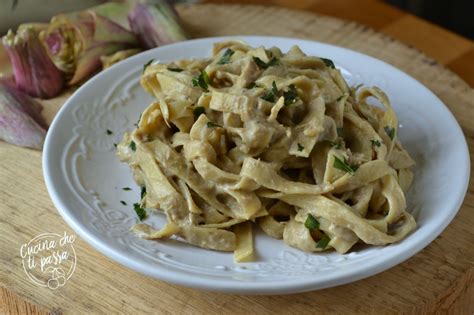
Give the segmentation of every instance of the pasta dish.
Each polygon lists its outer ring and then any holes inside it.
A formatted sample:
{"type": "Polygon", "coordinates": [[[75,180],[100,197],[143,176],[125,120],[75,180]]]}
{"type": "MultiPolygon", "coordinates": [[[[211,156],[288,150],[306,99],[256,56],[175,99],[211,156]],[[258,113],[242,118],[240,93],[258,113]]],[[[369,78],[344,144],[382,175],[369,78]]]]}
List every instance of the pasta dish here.
{"type": "Polygon", "coordinates": [[[343,255],[357,243],[384,245],[399,241],[416,228],[415,220],[406,209],[405,194],[413,179],[411,168],[415,163],[397,138],[398,120],[386,95],[377,87],[350,87],[330,59],[307,56],[296,45],[284,54],[277,48],[251,47],[239,40],[215,43],[211,58],[176,61],[168,64],[150,61],[144,67],[140,85],[156,99],[143,112],[133,132],[125,134],[117,149],[118,158],[129,164],[138,185],[142,186],[142,200],[134,206],[141,220],[147,216],[147,211],[159,211],[166,215],[167,223],[160,228],[144,223],[137,224],[131,229],[145,239],[162,239],[177,237],[195,246],[220,251],[233,251],[235,262],[251,261],[254,253],[253,228],[255,224],[268,235],[306,252],[317,252],[334,249],[343,255]]]}

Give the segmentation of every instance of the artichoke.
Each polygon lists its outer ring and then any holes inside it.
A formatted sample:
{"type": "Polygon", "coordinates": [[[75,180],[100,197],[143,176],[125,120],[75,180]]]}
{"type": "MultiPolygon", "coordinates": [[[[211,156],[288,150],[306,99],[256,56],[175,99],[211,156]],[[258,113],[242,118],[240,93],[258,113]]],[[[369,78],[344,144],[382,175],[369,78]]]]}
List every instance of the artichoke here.
{"type": "Polygon", "coordinates": [[[38,30],[44,27],[39,24],[26,24],[19,27],[16,35],[11,29],[2,39],[3,44],[11,62],[16,84],[18,88],[32,96],[43,98],[50,98],[56,96],[61,90],[63,86],[63,76],[50,59],[42,44],[38,38],[38,30]]]}
{"type": "Polygon", "coordinates": [[[150,49],[159,46],[179,41],[186,40],[186,36],[178,21],[178,17],[173,8],[164,0],[155,1],[156,4],[150,4],[137,2],[129,14],[128,18],[131,29],[137,36],[145,49],[150,49]]]}
{"type": "Polygon", "coordinates": [[[43,145],[46,133],[47,126],[41,116],[42,109],[41,105],[19,90],[9,83],[0,82],[0,139],[13,144],[37,149],[41,149],[43,145]]]}
{"type": "Polygon", "coordinates": [[[69,14],[61,14],[54,17],[47,29],[40,32],[40,38],[43,42],[51,59],[58,68],[65,73],[67,78],[69,79],[68,84],[73,85],[81,82],[86,79],[101,67],[100,56],[109,55],[115,52],[129,48],[136,47],[138,43],[134,35],[123,27],[109,19],[98,14],[93,9],[69,14]]]}

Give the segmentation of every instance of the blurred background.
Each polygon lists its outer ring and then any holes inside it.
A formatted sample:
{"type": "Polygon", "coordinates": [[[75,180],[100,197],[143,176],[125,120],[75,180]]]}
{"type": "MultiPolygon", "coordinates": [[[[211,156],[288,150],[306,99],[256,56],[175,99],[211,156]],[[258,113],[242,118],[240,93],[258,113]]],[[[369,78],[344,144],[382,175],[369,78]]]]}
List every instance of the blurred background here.
{"type": "Polygon", "coordinates": [[[449,1],[445,0],[386,0],[386,2],[418,16],[471,39],[474,39],[474,0],[453,0],[449,1]]]}
{"type": "MultiPolygon", "coordinates": [[[[385,2],[439,25],[470,39],[474,39],[474,0],[385,0],[385,2]]],[[[35,21],[39,22],[48,21],[50,17],[60,12],[77,10],[86,8],[107,1],[101,0],[0,0],[0,34],[4,34],[10,28],[15,28],[18,24],[26,22],[35,21]]],[[[234,3],[253,3],[278,5],[279,0],[257,1],[227,1],[234,3]]],[[[297,2],[303,2],[306,4],[316,4],[321,1],[315,0],[294,1],[297,2]]],[[[332,0],[335,2],[359,2],[360,0],[332,0]]],[[[184,0],[178,1],[174,0],[173,3],[182,2],[200,2],[196,0],[188,1],[184,0]]],[[[377,2],[377,0],[363,0],[365,2],[377,2]]]]}

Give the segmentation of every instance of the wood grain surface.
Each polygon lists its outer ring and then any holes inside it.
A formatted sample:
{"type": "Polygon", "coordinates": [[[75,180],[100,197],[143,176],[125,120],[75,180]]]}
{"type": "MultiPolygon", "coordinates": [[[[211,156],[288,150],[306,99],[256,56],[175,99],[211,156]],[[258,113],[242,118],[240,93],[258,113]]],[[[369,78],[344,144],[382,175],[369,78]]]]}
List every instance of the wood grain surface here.
{"type": "MultiPolygon", "coordinates": [[[[41,167],[41,153],[0,142],[0,284],[0,313],[22,314],[101,313],[224,314],[256,313],[261,314],[288,313],[303,314],[326,313],[347,314],[351,313],[370,314],[399,313],[427,314],[436,313],[473,314],[474,309],[474,183],[471,178],[468,194],[457,216],[444,232],[424,250],[400,265],[370,278],[346,285],[328,289],[300,294],[281,296],[240,296],[196,290],[169,284],[136,273],[110,260],[79,238],[74,245],[78,259],[75,273],[65,286],[55,291],[36,286],[27,278],[22,268],[19,252],[20,245],[44,232],[73,233],[54,208],[44,185],[41,167]]],[[[474,83],[472,42],[467,40],[378,2],[370,1],[292,1],[274,0],[272,4],[289,6],[296,11],[274,7],[202,4],[178,7],[186,27],[194,37],[241,34],[278,35],[311,39],[342,46],[371,55],[390,63],[415,77],[427,86],[444,101],[459,121],[467,138],[471,156],[474,156],[474,90],[466,82],[474,83]],[[338,16],[352,21],[316,15],[301,10],[338,16]],[[445,67],[455,69],[465,81],[445,67]],[[370,28],[354,22],[366,23],[370,28]],[[443,43],[450,43],[443,51],[443,43]],[[406,34],[414,27],[416,31],[406,34]]],[[[45,102],[45,115],[49,122],[69,94],[65,94],[60,98],[45,102]]]]}

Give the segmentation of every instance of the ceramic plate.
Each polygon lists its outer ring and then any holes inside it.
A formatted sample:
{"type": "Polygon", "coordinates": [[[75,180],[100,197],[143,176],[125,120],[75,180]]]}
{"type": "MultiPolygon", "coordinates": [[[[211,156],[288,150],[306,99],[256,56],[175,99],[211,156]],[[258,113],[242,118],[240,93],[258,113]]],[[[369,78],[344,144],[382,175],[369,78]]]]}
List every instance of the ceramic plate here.
{"type": "MultiPolygon", "coordinates": [[[[416,80],[386,63],[353,51],[321,43],[290,38],[238,36],[253,46],[277,46],[286,52],[292,45],[298,45],[306,54],[331,58],[342,71],[343,75],[352,86],[361,83],[370,86],[376,85],[387,93],[399,118],[400,125],[399,136],[403,144],[417,163],[415,170],[415,181],[407,197],[409,210],[417,220],[418,228],[402,242],[382,247],[359,247],[344,256],[336,253],[308,254],[258,232],[255,240],[257,255],[256,261],[251,263],[234,264],[232,254],[212,251],[191,246],[177,240],[153,241],[142,240],[129,232],[129,228],[138,220],[131,204],[139,200],[140,190],[133,180],[128,166],[120,162],[115,155],[114,143],[119,142],[123,133],[133,129],[133,125],[152,99],[140,86],[139,81],[143,65],[152,58],[166,63],[177,59],[209,56],[213,43],[229,38],[212,38],[192,40],[150,50],[128,59],[97,75],[76,91],[58,113],[49,130],[45,144],[43,166],[47,188],[55,205],[67,223],[83,238],[103,254],[134,270],[162,280],[191,287],[237,293],[258,294],[279,294],[313,290],[347,283],[373,275],[396,265],[417,253],[439,235],[454,217],[462,202],[467,188],[470,164],[466,142],[460,127],[451,113],[436,96],[416,80]],[[133,191],[124,191],[122,187],[131,187],[133,191]]],[[[160,227],[165,218],[155,214],[147,222],[160,227]]]]}

